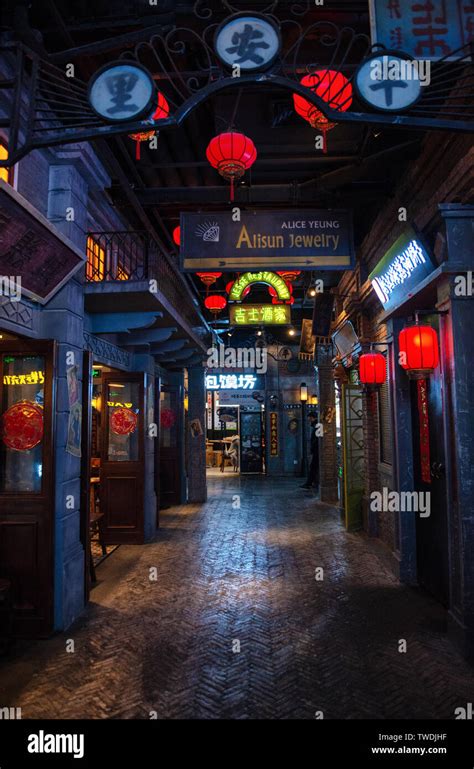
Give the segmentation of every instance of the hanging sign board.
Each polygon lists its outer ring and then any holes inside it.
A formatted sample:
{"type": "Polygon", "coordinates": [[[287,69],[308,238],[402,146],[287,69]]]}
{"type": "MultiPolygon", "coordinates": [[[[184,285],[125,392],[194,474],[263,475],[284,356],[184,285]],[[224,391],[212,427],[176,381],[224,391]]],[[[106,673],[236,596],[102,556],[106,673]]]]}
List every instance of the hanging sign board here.
{"type": "Polygon", "coordinates": [[[472,35],[474,15],[472,2],[458,2],[454,0],[431,0],[425,3],[418,0],[369,0],[372,43],[383,44],[386,48],[401,50],[418,58],[436,60],[446,56],[472,40],[472,35]]]}
{"type": "Polygon", "coordinates": [[[101,118],[110,122],[129,122],[145,117],[150,118],[154,107],[156,99],[156,91],[151,74],[143,67],[136,63],[114,62],[106,65],[97,71],[90,80],[88,88],[88,99],[93,110],[101,118]]]}
{"type": "Polygon", "coordinates": [[[331,270],[354,269],[354,253],[351,216],[348,211],[334,210],[312,210],[306,211],[241,212],[239,221],[233,221],[231,213],[181,213],[181,244],[180,251],[181,267],[184,272],[193,272],[201,270],[217,270],[225,272],[241,272],[265,269],[275,270],[292,269],[307,270],[320,269],[331,270]]]}
{"type": "Polygon", "coordinates": [[[229,305],[230,326],[273,325],[288,325],[291,321],[291,311],[289,305],[255,304],[244,304],[240,305],[229,305]]]}
{"type": "Polygon", "coordinates": [[[238,13],[228,18],[217,29],[214,42],[216,52],[221,61],[228,67],[237,67],[244,72],[253,72],[269,67],[280,52],[281,42],[279,30],[272,18],[257,14],[238,13]]]}
{"type": "Polygon", "coordinates": [[[270,457],[277,457],[279,452],[278,447],[278,412],[270,412],[270,457]]]}
{"type": "Polygon", "coordinates": [[[375,268],[370,274],[369,278],[375,291],[385,310],[391,309],[403,299],[409,298],[413,293],[413,289],[436,268],[429,254],[414,229],[409,227],[395,242],[375,268]]]}
{"type": "Polygon", "coordinates": [[[0,182],[0,276],[11,276],[9,287],[2,285],[1,295],[10,297],[11,301],[18,302],[22,296],[26,296],[42,304],[46,303],[84,264],[86,257],[72,242],[61,233],[24,198],[1,179],[0,182]]]}
{"type": "Polygon", "coordinates": [[[384,51],[373,54],[362,63],[356,73],[354,80],[358,96],[370,106],[384,112],[402,112],[415,104],[421,96],[423,85],[428,83],[429,73],[426,66],[426,60],[421,62],[406,55],[384,51]]]}

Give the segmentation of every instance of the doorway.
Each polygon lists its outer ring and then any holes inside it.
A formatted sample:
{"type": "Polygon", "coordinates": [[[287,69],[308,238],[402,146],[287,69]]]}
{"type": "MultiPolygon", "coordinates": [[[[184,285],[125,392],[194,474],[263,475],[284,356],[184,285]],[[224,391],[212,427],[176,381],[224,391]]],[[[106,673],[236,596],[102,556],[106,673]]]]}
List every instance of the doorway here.
{"type": "Polygon", "coordinates": [[[346,529],[350,531],[362,528],[362,503],[364,488],[364,451],[363,410],[362,395],[360,386],[352,384],[342,384],[341,404],[342,408],[342,441],[343,463],[343,488],[345,523],[346,529]]]}

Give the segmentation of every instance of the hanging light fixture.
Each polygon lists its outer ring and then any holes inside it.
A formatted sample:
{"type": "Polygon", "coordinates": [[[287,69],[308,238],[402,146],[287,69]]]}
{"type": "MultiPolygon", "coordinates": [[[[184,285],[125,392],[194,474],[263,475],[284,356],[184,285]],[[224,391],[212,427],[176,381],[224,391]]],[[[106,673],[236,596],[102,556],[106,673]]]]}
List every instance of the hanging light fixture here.
{"type": "Polygon", "coordinates": [[[236,179],[240,179],[244,174],[246,170],[252,166],[257,156],[257,152],[253,141],[242,133],[230,131],[218,135],[212,139],[207,148],[206,152],[206,156],[211,165],[216,168],[220,175],[231,183],[230,200],[234,201],[234,183],[236,179]]]}
{"type": "Polygon", "coordinates": [[[219,295],[208,295],[204,302],[206,308],[210,311],[216,316],[225,308],[227,304],[227,300],[223,296],[219,295]]]}
{"type": "MultiPolygon", "coordinates": [[[[167,100],[161,92],[158,92],[158,103],[157,108],[153,114],[150,122],[152,122],[167,118],[169,115],[169,106],[167,100]]],[[[136,143],[136,152],[135,157],[138,162],[140,159],[140,148],[141,142],[146,141],[153,137],[157,132],[155,128],[150,130],[129,134],[129,138],[133,139],[136,143]]]]}
{"type": "MultiPolygon", "coordinates": [[[[326,102],[331,109],[343,112],[348,110],[352,102],[352,85],[342,73],[335,70],[319,70],[312,74],[308,74],[301,79],[300,83],[326,102]]],[[[296,112],[309,122],[312,127],[321,131],[323,135],[323,152],[327,153],[326,133],[338,124],[329,121],[323,113],[314,105],[298,94],[293,94],[294,107],[296,112]]]]}
{"type": "Polygon", "coordinates": [[[180,233],[180,227],[179,225],[173,229],[173,233],[172,234],[173,240],[176,245],[180,246],[181,242],[180,233]]]}
{"type": "Polygon", "coordinates": [[[408,376],[413,379],[423,379],[430,375],[434,369],[438,366],[439,362],[438,340],[436,331],[431,326],[415,325],[402,329],[399,335],[399,342],[400,364],[407,372],[408,376]]]}
{"type": "Polygon", "coordinates": [[[210,286],[214,284],[218,278],[219,279],[222,275],[222,272],[197,272],[196,274],[200,279],[206,286],[208,291],[210,286]]]}
{"type": "Polygon", "coordinates": [[[386,365],[385,356],[379,352],[371,352],[360,355],[359,360],[359,379],[361,384],[370,385],[382,385],[386,380],[386,365]]]}

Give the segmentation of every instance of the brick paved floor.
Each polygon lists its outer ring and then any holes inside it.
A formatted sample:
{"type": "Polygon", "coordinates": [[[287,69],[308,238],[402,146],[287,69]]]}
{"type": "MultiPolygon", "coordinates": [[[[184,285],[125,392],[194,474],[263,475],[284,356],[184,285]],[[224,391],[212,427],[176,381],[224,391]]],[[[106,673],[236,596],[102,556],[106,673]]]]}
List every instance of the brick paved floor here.
{"type": "Polygon", "coordinates": [[[474,671],[445,637],[444,612],[425,594],[398,584],[389,570],[385,551],[362,535],[345,533],[336,510],[318,504],[311,494],[298,489],[299,480],[242,479],[228,474],[211,480],[208,504],[163,510],[157,542],[141,547],[121,547],[98,570],[101,583],[91,594],[92,601],[83,617],[66,633],[46,641],[20,645],[0,669],[0,705],[22,706],[23,717],[148,718],[151,710],[161,718],[312,718],[320,709],[326,718],[452,718],[454,709],[474,699],[474,671]],[[408,652],[398,653],[398,639],[407,639],[408,652]],[[315,581],[315,568],[324,567],[324,581],[315,581]],[[75,653],[66,653],[66,639],[75,641],[75,653]],[[149,581],[149,568],[157,567],[158,581],[149,581]],[[235,494],[241,494],[241,509],[231,507],[235,494]],[[240,642],[240,653],[232,651],[236,641],[240,642]]]}

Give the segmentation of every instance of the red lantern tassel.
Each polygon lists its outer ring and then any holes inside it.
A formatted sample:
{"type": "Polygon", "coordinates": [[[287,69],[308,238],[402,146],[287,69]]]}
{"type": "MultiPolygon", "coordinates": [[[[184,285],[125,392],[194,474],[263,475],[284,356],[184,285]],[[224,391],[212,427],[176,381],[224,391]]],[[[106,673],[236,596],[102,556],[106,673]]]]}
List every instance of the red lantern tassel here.
{"type": "Polygon", "coordinates": [[[233,202],[234,200],[234,178],[235,177],[231,176],[230,183],[230,201],[233,202]]]}
{"type": "Polygon", "coordinates": [[[140,161],[141,156],[140,149],[141,142],[138,140],[136,140],[136,154],[135,152],[136,161],[140,161]]]}
{"type": "Polygon", "coordinates": [[[323,145],[322,149],[324,154],[327,154],[327,130],[326,128],[322,128],[321,130],[323,138],[323,145]]]}

